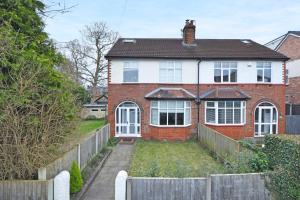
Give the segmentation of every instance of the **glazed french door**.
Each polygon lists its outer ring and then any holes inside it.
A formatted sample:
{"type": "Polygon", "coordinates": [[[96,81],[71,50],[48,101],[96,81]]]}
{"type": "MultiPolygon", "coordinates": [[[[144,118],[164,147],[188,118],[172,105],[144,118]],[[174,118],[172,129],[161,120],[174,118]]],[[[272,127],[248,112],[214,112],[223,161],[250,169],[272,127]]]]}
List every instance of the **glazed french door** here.
{"type": "Polygon", "coordinates": [[[255,132],[256,136],[263,136],[269,134],[276,134],[277,132],[277,113],[276,109],[272,106],[260,106],[255,109],[257,109],[255,113],[255,132]]]}
{"type": "Polygon", "coordinates": [[[120,136],[125,136],[123,137],[131,136],[135,136],[139,134],[140,132],[139,108],[137,107],[119,107],[117,111],[117,113],[116,133],[120,136]]]}

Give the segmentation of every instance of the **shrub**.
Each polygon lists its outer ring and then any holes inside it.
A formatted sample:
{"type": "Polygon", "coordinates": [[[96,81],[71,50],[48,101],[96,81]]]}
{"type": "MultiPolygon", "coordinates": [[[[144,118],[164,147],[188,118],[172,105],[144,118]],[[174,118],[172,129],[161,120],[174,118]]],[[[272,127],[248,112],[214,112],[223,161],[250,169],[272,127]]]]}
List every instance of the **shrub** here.
{"type": "Polygon", "coordinates": [[[270,181],[268,185],[278,199],[300,199],[300,143],[288,137],[284,136],[267,136],[265,139],[265,152],[268,158],[269,166],[274,171],[268,173],[270,181]]]}
{"type": "Polygon", "coordinates": [[[116,145],[119,141],[119,139],[114,137],[113,137],[109,138],[109,139],[107,143],[107,145],[112,147],[116,145]]]}
{"type": "Polygon", "coordinates": [[[249,161],[249,165],[254,172],[262,172],[268,170],[268,159],[266,154],[262,152],[259,152],[255,153],[249,161]]]}
{"type": "Polygon", "coordinates": [[[72,194],[75,193],[79,192],[81,190],[83,183],[83,181],[79,167],[77,163],[78,162],[73,161],[71,166],[70,175],[70,191],[72,194]]]}

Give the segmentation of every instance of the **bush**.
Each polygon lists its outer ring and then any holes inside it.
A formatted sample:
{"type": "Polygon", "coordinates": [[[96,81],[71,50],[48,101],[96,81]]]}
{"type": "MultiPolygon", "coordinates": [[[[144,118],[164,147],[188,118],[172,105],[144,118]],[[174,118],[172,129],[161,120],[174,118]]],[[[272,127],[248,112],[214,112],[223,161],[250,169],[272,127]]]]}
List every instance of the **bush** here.
{"type": "Polygon", "coordinates": [[[78,162],[73,161],[72,164],[70,172],[70,190],[71,194],[76,193],[80,191],[83,185],[83,181],[79,167],[77,163],[78,162]]]}
{"type": "Polygon", "coordinates": [[[265,152],[268,157],[269,167],[274,170],[268,174],[270,179],[270,183],[268,185],[278,199],[300,199],[300,143],[286,136],[267,136],[265,139],[265,152]]]}

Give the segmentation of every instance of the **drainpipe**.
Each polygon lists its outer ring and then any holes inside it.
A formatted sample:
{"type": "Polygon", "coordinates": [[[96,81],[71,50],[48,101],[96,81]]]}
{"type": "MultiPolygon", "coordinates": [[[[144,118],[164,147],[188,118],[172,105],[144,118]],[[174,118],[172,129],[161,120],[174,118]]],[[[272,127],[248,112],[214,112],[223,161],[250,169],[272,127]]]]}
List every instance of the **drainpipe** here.
{"type": "Polygon", "coordinates": [[[197,138],[199,141],[199,130],[200,114],[200,96],[199,98],[200,92],[200,79],[199,81],[200,76],[199,78],[200,66],[201,60],[198,60],[197,69],[197,97],[196,101],[197,107],[197,138]]]}

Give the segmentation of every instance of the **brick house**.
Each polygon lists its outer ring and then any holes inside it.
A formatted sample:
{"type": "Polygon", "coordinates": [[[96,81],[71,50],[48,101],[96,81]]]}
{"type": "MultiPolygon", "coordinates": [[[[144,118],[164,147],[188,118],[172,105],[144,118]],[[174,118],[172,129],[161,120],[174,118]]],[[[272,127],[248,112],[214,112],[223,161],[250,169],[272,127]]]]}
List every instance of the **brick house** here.
{"type": "Polygon", "coordinates": [[[174,140],[185,140],[197,133],[197,126],[198,122],[206,125],[234,139],[240,139],[246,137],[259,137],[268,134],[284,133],[285,129],[285,62],[289,58],[279,53],[248,39],[195,39],[196,28],[193,20],[187,20],[183,29],[183,38],[174,39],[170,38],[160,39],[147,38],[119,39],[106,56],[109,64],[108,75],[108,112],[112,135],[116,137],[141,137],[145,139],[174,140]]]}
{"type": "Polygon", "coordinates": [[[290,31],[285,34],[271,41],[264,45],[266,46],[289,57],[290,59],[286,64],[287,71],[286,72],[288,77],[287,79],[286,96],[286,100],[288,104],[293,104],[300,105],[300,50],[300,31],[290,31]]]}

